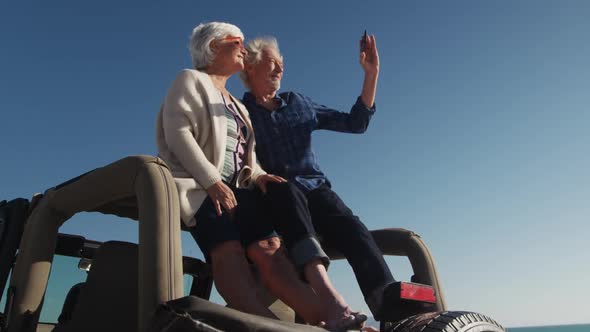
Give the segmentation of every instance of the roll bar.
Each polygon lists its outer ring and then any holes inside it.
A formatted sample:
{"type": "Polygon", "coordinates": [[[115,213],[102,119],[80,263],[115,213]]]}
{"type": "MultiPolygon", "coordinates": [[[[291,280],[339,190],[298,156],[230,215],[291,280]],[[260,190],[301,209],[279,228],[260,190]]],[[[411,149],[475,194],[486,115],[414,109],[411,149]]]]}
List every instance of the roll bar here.
{"type": "MultiPolygon", "coordinates": [[[[436,311],[442,311],[447,310],[447,307],[442,288],[440,284],[434,259],[429,249],[419,235],[409,230],[398,228],[385,229],[370,231],[378,246],[384,255],[401,256],[407,256],[409,260],[414,273],[412,277],[413,282],[429,285],[433,287],[435,291],[437,300],[436,305],[436,311]]],[[[326,252],[331,259],[344,259],[343,255],[339,252],[330,248],[326,248],[326,252]]]]}
{"type": "Polygon", "coordinates": [[[173,179],[165,164],[161,159],[149,156],[131,156],[94,170],[48,190],[40,200],[27,220],[24,230],[18,255],[11,279],[10,288],[14,296],[8,322],[8,332],[34,331],[37,324],[53,258],[59,226],[79,212],[98,212],[131,218],[139,221],[139,290],[138,326],[141,330],[145,330],[154,312],[159,304],[182,297],[183,293],[182,264],[178,196],[173,179]]]}

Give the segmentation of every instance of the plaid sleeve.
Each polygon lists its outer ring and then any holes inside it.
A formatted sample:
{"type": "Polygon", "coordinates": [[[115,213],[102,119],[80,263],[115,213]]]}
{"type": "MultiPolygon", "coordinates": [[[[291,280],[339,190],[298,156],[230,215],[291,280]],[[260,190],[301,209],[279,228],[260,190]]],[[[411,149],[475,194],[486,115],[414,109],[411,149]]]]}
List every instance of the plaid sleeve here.
{"type": "Polygon", "coordinates": [[[375,104],[373,107],[369,108],[365,106],[360,97],[358,97],[350,112],[347,113],[316,103],[307,97],[303,97],[313,111],[317,120],[317,129],[322,129],[348,133],[364,133],[368,127],[371,117],[376,112],[375,104]]]}

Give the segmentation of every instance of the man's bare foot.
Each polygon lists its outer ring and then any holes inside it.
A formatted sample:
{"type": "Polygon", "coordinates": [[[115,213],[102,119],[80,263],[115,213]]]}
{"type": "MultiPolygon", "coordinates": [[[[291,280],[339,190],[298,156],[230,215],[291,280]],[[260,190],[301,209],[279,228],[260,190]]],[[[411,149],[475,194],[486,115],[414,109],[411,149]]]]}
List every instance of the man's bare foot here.
{"type": "MultiPolygon", "coordinates": [[[[344,332],[348,330],[361,330],[363,327],[365,322],[368,318],[366,314],[358,312],[353,312],[348,306],[345,311],[340,318],[329,320],[323,327],[328,330],[334,332],[344,332]]],[[[370,332],[372,330],[367,330],[370,332]]]]}

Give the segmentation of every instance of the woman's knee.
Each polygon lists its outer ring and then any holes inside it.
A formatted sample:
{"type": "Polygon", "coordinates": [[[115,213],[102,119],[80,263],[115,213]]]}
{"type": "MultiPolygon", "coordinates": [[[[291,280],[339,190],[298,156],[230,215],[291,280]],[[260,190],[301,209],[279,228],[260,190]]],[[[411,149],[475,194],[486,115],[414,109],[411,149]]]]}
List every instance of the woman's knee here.
{"type": "Polygon", "coordinates": [[[282,248],[280,239],[277,237],[272,237],[267,239],[261,240],[251,244],[246,250],[248,258],[254,262],[260,270],[273,264],[273,261],[276,259],[277,255],[282,255],[282,248]]]}
{"type": "Polygon", "coordinates": [[[355,233],[360,232],[365,232],[368,230],[364,223],[355,215],[342,215],[335,219],[335,223],[340,231],[355,233]]]}
{"type": "Polygon", "coordinates": [[[226,241],[215,246],[210,252],[210,256],[213,262],[229,257],[236,256],[236,255],[243,256],[245,255],[244,249],[239,241],[226,241]]]}

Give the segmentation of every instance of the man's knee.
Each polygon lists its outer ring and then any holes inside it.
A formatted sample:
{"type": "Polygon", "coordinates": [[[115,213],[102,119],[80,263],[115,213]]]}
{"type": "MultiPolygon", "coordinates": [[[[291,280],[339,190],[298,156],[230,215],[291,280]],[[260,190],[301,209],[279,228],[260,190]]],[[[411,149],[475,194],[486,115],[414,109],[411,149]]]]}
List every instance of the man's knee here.
{"type": "Polygon", "coordinates": [[[338,246],[337,249],[341,250],[340,246],[352,243],[357,243],[360,241],[372,240],[372,235],[366,226],[357,216],[351,215],[347,216],[343,215],[341,216],[332,218],[332,223],[327,227],[323,227],[319,233],[319,234],[329,246],[338,246]]]}

